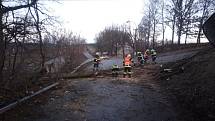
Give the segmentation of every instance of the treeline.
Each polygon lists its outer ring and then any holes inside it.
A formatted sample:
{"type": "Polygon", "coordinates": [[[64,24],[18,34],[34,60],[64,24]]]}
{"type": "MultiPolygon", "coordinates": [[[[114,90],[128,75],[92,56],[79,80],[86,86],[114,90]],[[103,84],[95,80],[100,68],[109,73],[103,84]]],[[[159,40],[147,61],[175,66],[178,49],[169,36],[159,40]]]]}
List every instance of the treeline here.
{"type": "Polygon", "coordinates": [[[1,88],[10,88],[12,89],[20,84],[24,85],[27,80],[30,84],[31,77],[36,73],[44,69],[46,65],[46,61],[58,57],[64,57],[66,62],[71,62],[73,63],[75,59],[79,58],[78,55],[83,51],[84,47],[85,40],[78,35],[64,30],[56,29],[52,32],[48,31],[47,28],[53,25],[56,21],[54,17],[49,15],[47,9],[39,2],[44,2],[41,0],[15,0],[0,0],[0,84],[1,88]]]}
{"type": "MultiPolygon", "coordinates": [[[[111,55],[117,55],[120,48],[126,48],[125,47],[125,45],[128,45],[133,46],[132,43],[131,35],[127,30],[126,26],[113,25],[109,27],[107,27],[97,35],[95,39],[96,41],[97,48],[99,52],[107,52],[111,55]]],[[[123,49],[122,49],[123,55],[125,54],[125,50],[123,49]]]]}
{"type": "Polygon", "coordinates": [[[201,38],[205,38],[202,31],[203,24],[206,19],[214,12],[215,6],[215,1],[213,0],[148,0],[148,1],[144,9],[144,15],[141,22],[139,26],[140,36],[147,41],[151,43],[153,48],[157,42],[159,45],[170,44],[174,44],[175,40],[177,44],[185,43],[186,44],[189,38],[193,41],[196,41],[196,43],[200,43],[201,42],[201,38]],[[168,34],[169,38],[171,35],[171,40],[166,39],[166,35],[167,29],[172,29],[170,34],[170,30],[168,30],[168,34]],[[162,36],[160,40],[158,40],[158,36],[162,36]]]}
{"type": "MultiPolygon", "coordinates": [[[[126,45],[131,46],[134,52],[147,50],[145,49],[150,48],[155,48],[159,46],[171,45],[175,44],[179,45],[183,43],[183,44],[187,44],[189,40],[198,44],[200,43],[202,38],[206,38],[205,37],[202,30],[204,21],[214,12],[215,6],[215,0],[147,0],[149,1],[144,1],[145,3],[143,16],[141,22],[135,27],[131,28],[131,25],[126,24],[120,25],[114,25],[107,27],[97,35],[95,39],[97,44],[98,51],[105,51],[112,55],[117,55],[117,52],[120,48],[123,49],[123,56],[124,54],[124,50],[126,45]]],[[[127,21],[131,24],[131,21],[127,21]]]]}
{"type": "Polygon", "coordinates": [[[69,65],[71,69],[78,64],[83,61],[81,57],[82,57],[83,52],[86,51],[86,40],[79,35],[74,33],[70,31],[67,31],[63,29],[59,29],[61,30],[54,31],[51,33],[46,34],[44,37],[44,46],[46,49],[47,56],[48,58],[52,58],[63,57],[65,61],[65,64],[69,65]],[[48,55],[49,54],[51,55],[48,55]]]}

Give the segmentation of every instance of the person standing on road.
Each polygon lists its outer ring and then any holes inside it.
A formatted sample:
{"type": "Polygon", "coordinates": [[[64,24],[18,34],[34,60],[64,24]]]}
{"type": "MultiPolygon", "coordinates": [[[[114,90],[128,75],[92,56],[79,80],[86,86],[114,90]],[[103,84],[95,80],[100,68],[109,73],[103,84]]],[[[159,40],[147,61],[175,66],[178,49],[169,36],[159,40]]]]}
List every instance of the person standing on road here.
{"type": "Polygon", "coordinates": [[[131,72],[132,74],[131,69],[131,68],[133,61],[130,54],[127,54],[125,58],[124,59],[123,63],[124,69],[123,77],[125,78],[127,74],[128,75],[130,79],[131,77],[131,72]]]}
{"type": "Polygon", "coordinates": [[[114,77],[118,77],[119,71],[119,66],[116,64],[115,63],[112,67],[112,76],[114,77]]]}
{"type": "Polygon", "coordinates": [[[96,71],[97,73],[99,66],[99,64],[101,60],[100,61],[100,57],[98,53],[97,52],[93,61],[94,67],[94,71],[96,71]]]}
{"type": "Polygon", "coordinates": [[[146,64],[148,59],[148,58],[150,54],[150,50],[148,49],[147,49],[144,54],[144,60],[146,64]]]}
{"type": "Polygon", "coordinates": [[[140,66],[144,65],[144,57],[142,53],[141,52],[137,52],[137,59],[139,63],[139,65],[142,65],[140,66]]]}
{"type": "Polygon", "coordinates": [[[157,52],[153,49],[151,49],[151,54],[152,62],[155,63],[156,63],[155,60],[156,60],[157,52]]]}

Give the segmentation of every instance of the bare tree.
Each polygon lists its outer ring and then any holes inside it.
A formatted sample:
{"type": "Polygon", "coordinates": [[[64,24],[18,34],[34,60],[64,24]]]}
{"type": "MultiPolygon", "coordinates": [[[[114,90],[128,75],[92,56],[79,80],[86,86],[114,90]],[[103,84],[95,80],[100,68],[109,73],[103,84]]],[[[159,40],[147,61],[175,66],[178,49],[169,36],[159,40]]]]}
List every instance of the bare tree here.
{"type": "MultiPolygon", "coordinates": [[[[157,26],[159,23],[160,13],[159,15],[160,9],[159,11],[160,7],[160,1],[158,0],[149,0],[149,2],[145,10],[145,12],[140,24],[141,28],[142,35],[148,36],[146,38],[146,44],[149,44],[150,43],[150,39],[152,40],[151,43],[153,49],[155,46],[156,40],[157,34],[158,36],[157,30],[158,32],[158,26],[157,26]],[[144,32],[145,30],[145,34],[143,34],[144,32]]],[[[149,46],[150,45],[147,45],[147,49],[149,46]]]]}
{"type": "MultiPolygon", "coordinates": [[[[25,62],[24,57],[27,53],[25,55],[24,52],[29,47],[24,47],[28,44],[29,45],[34,42],[36,42],[35,45],[39,45],[41,58],[41,64],[43,67],[45,59],[45,55],[43,51],[42,29],[43,28],[44,28],[43,24],[46,24],[46,21],[49,16],[45,13],[44,14],[43,9],[39,4],[39,0],[26,0],[18,1],[8,0],[6,1],[0,0],[0,80],[6,80],[5,75],[6,72],[11,72],[11,77],[12,79],[15,75],[15,71],[17,68],[21,69],[21,64],[25,62]],[[43,19],[40,18],[41,14],[43,14],[43,19]],[[13,4],[10,3],[13,2],[13,4]]],[[[30,55],[30,53],[27,54],[30,55]]]]}
{"type": "Polygon", "coordinates": [[[6,1],[0,0],[0,80],[3,80],[3,72],[5,61],[6,52],[7,44],[8,41],[7,40],[8,38],[5,32],[6,30],[7,32],[8,26],[8,25],[12,24],[16,24],[14,23],[8,23],[7,18],[12,14],[10,13],[14,14],[14,12],[19,10],[31,7],[37,3],[39,1],[37,0],[31,0],[23,1],[24,4],[19,4],[15,6],[6,6],[3,4],[11,1],[4,2],[6,1]]]}
{"type": "Polygon", "coordinates": [[[123,48],[123,55],[124,53],[124,47],[126,43],[130,44],[130,45],[132,44],[129,32],[126,30],[125,26],[117,26],[111,25],[113,26],[107,27],[102,31],[99,33],[95,39],[96,39],[96,43],[97,47],[100,52],[104,52],[105,51],[112,55],[117,55],[118,50],[120,47],[123,48]]]}
{"type": "Polygon", "coordinates": [[[147,15],[144,15],[142,18],[141,22],[139,26],[139,27],[138,31],[139,29],[140,39],[143,40],[143,48],[144,50],[149,47],[149,43],[150,31],[151,31],[150,28],[151,28],[149,24],[150,23],[151,25],[151,22],[149,22],[149,19],[147,15]]]}
{"type": "Polygon", "coordinates": [[[171,40],[171,44],[174,44],[175,30],[176,20],[176,16],[175,9],[171,6],[174,6],[170,3],[169,5],[167,2],[166,6],[167,16],[166,14],[167,23],[166,21],[167,26],[169,26],[172,30],[171,40]]]}
{"type": "Polygon", "coordinates": [[[41,25],[42,27],[39,14],[38,9],[39,11],[38,6],[38,4],[35,4],[33,7],[33,8],[35,15],[35,17],[31,10],[30,8],[30,11],[32,16],[35,22],[35,26],[38,34],[39,41],[39,45],[41,58],[41,68],[45,67],[44,66],[45,60],[45,55],[43,51],[43,41],[41,31],[41,25]]]}
{"type": "Polygon", "coordinates": [[[181,43],[181,39],[182,33],[184,30],[185,22],[189,17],[190,12],[192,9],[194,2],[194,0],[171,0],[171,4],[168,6],[171,6],[172,10],[171,8],[173,14],[173,24],[175,27],[175,23],[174,22],[176,22],[177,31],[178,39],[177,43],[179,44],[181,43]],[[177,21],[174,21],[175,20],[177,21]]]}
{"type": "Polygon", "coordinates": [[[159,13],[158,15],[159,9],[158,11],[159,7],[159,3],[160,5],[159,0],[150,0],[150,5],[152,9],[151,10],[152,19],[153,23],[153,29],[152,44],[152,48],[155,48],[155,43],[156,39],[155,41],[156,33],[156,29],[157,27],[156,26],[159,22],[159,13]]]}
{"type": "Polygon", "coordinates": [[[165,40],[165,28],[166,30],[165,23],[166,23],[165,20],[165,13],[164,12],[165,4],[164,0],[162,0],[161,11],[162,24],[161,22],[162,26],[162,46],[164,46],[165,42],[164,38],[165,40]]]}

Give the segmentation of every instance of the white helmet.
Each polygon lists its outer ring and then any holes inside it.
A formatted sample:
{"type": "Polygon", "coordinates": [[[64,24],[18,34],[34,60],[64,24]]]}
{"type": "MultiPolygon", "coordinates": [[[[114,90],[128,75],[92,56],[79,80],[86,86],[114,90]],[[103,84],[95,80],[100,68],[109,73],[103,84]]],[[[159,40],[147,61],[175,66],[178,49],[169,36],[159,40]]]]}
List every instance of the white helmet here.
{"type": "Polygon", "coordinates": [[[127,54],[127,57],[131,58],[131,54],[127,54]]]}

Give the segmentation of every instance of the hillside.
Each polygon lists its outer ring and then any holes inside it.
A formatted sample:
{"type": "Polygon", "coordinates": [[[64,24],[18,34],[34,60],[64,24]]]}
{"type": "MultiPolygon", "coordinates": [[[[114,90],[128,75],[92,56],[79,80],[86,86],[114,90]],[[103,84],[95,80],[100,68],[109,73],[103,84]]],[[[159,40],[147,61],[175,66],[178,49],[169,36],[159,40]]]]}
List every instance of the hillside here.
{"type": "Polygon", "coordinates": [[[210,121],[215,120],[215,84],[215,69],[214,71],[215,63],[215,48],[214,48],[208,47],[210,48],[206,48],[199,52],[194,56],[190,58],[179,61],[176,63],[169,63],[164,66],[164,68],[172,69],[174,71],[170,72],[162,72],[160,75],[160,82],[162,86],[165,91],[173,101],[177,108],[184,116],[183,118],[186,120],[193,121],[210,121]]]}

